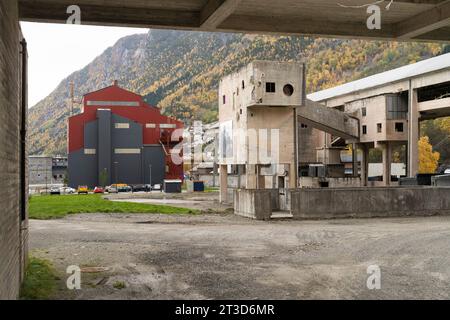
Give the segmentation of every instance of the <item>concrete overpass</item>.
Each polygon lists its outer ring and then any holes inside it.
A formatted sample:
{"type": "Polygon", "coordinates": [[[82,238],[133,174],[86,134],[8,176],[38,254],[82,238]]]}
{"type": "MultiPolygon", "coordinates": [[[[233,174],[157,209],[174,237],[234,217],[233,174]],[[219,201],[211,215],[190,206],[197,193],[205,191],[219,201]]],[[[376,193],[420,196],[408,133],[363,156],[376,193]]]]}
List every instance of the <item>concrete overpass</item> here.
{"type": "Polygon", "coordinates": [[[66,12],[68,6],[75,4],[81,7],[81,24],[126,26],[232,32],[297,34],[332,37],[348,37],[352,38],[442,41],[450,41],[450,1],[436,0],[397,0],[381,2],[374,0],[206,0],[91,0],[19,0],[19,14],[21,20],[32,21],[65,23],[68,16],[66,12]],[[377,2],[381,10],[381,29],[369,30],[366,25],[368,15],[366,5],[377,2]]]}
{"type": "Polygon", "coordinates": [[[309,125],[317,129],[328,133],[351,141],[352,140],[359,141],[359,119],[334,108],[329,108],[321,104],[308,99],[306,101],[306,105],[301,107],[297,108],[297,115],[299,119],[299,122],[309,125]]]}
{"type": "Polygon", "coordinates": [[[0,299],[17,298],[23,274],[27,251],[27,186],[26,159],[27,67],[27,56],[26,43],[21,35],[19,20],[25,21],[65,23],[68,16],[67,7],[75,4],[81,7],[81,24],[106,25],[235,32],[291,34],[372,39],[428,41],[450,41],[450,0],[394,0],[388,9],[384,8],[391,1],[384,1],[381,5],[381,29],[369,30],[366,25],[367,16],[366,5],[374,0],[167,0],[0,0],[0,116],[2,120],[0,134],[4,142],[0,146],[0,179],[5,187],[0,197],[3,208],[0,214],[0,257],[0,299]]]}

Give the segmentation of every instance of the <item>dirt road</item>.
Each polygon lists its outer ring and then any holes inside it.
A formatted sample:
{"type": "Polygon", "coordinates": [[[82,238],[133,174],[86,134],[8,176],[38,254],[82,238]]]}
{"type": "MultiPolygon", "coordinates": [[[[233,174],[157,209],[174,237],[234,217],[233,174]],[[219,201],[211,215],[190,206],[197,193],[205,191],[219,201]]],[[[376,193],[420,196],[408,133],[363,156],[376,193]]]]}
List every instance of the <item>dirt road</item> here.
{"type": "Polygon", "coordinates": [[[85,267],[107,267],[107,271],[82,274],[82,289],[77,291],[59,290],[56,298],[163,299],[179,298],[222,299],[349,299],[450,298],[450,217],[313,221],[274,221],[268,222],[252,221],[229,214],[191,216],[90,214],[70,216],[61,220],[30,221],[30,246],[33,254],[52,260],[61,277],[61,283],[65,282],[65,270],[70,264],[85,267]],[[371,265],[378,265],[381,270],[381,290],[369,290],[366,285],[367,269],[371,265]],[[118,288],[118,283],[126,286],[122,289],[118,288]]]}

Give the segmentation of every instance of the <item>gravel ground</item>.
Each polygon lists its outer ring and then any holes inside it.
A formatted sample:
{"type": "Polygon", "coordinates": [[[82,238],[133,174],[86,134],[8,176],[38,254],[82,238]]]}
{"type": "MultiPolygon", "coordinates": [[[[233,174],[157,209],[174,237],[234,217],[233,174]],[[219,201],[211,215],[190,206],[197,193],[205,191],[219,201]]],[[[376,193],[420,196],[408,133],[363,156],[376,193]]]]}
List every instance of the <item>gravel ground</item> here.
{"type": "Polygon", "coordinates": [[[52,260],[61,278],[61,288],[54,298],[69,299],[298,299],[407,299],[450,298],[450,217],[330,220],[326,221],[296,221],[286,220],[265,222],[255,221],[224,213],[199,215],[97,214],[72,215],[60,220],[30,220],[30,245],[33,255],[52,260]],[[78,265],[82,267],[106,267],[99,271],[86,269],[82,274],[82,290],[70,291],[62,287],[67,276],[65,272],[68,265],[78,265]],[[381,267],[381,290],[368,290],[366,284],[368,266],[376,264],[381,267]],[[125,289],[117,289],[117,283],[125,284],[125,289]]]}

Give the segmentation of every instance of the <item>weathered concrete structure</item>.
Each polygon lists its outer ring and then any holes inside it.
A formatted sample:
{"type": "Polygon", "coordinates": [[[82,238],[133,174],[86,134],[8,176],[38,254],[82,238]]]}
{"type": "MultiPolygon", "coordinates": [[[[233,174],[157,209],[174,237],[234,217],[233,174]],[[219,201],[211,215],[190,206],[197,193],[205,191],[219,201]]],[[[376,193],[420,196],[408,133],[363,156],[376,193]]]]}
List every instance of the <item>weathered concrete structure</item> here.
{"type": "MultiPolygon", "coordinates": [[[[295,107],[302,105],[305,97],[303,87],[304,80],[303,65],[298,63],[255,61],[237,72],[222,79],[219,84],[220,160],[220,175],[225,178],[228,172],[227,166],[232,165],[237,166],[245,181],[245,189],[266,189],[266,180],[270,180],[271,185],[277,185],[281,188],[296,187],[297,169],[295,141],[296,132],[295,113],[295,107]]],[[[221,182],[221,191],[222,201],[226,201],[227,184],[221,182]]]]}
{"type": "MultiPolygon", "coordinates": [[[[362,183],[367,186],[368,174],[368,153],[370,148],[381,148],[383,155],[383,185],[390,185],[392,154],[393,146],[407,145],[407,176],[414,177],[418,172],[418,154],[419,124],[421,120],[450,116],[450,54],[445,54],[433,58],[378,74],[339,86],[308,95],[309,99],[322,103],[328,107],[343,111],[360,120],[360,138],[355,148],[361,149],[362,154],[361,169],[362,183]]],[[[328,134],[323,134],[321,145],[328,153],[339,152],[339,150],[333,150],[333,138],[328,134]]]]}
{"type": "Polygon", "coordinates": [[[28,225],[27,214],[27,157],[25,145],[27,101],[27,89],[26,78],[27,56],[26,43],[22,37],[18,21],[18,5],[16,0],[1,0],[0,5],[0,113],[2,121],[0,127],[0,136],[2,140],[0,148],[0,181],[2,181],[2,191],[0,195],[0,202],[2,207],[0,211],[0,299],[14,299],[18,297],[20,285],[23,278],[27,252],[28,225]]]}
{"type": "Polygon", "coordinates": [[[37,184],[42,185],[49,185],[49,186],[53,183],[52,164],[54,159],[50,156],[29,156],[28,162],[29,174],[29,185],[35,185],[37,184]]]}
{"type": "MultiPolygon", "coordinates": [[[[316,162],[316,150],[319,134],[311,128],[316,128],[352,141],[359,141],[359,120],[343,112],[306,99],[304,85],[304,67],[302,63],[288,62],[255,61],[234,74],[228,75],[221,80],[219,86],[220,157],[221,171],[221,201],[225,202],[229,201],[227,186],[223,184],[229,180],[226,178],[231,166],[244,181],[243,187],[247,189],[279,189],[281,198],[281,210],[288,210],[285,189],[299,187],[299,170],[302,165],[316,162]]],[[[328,172],[333,171],[330,165],[328,172]]]]}

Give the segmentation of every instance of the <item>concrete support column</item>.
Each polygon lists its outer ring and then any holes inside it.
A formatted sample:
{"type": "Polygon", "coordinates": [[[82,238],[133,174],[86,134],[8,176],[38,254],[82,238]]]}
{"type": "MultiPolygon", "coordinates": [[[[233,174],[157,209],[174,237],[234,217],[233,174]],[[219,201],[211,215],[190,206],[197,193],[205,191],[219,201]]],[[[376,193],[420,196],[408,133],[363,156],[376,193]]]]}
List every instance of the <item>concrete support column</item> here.
{"type": "Polygon", "coordinates": [[[360,143],[359,148],[362,152],[361,163],[361,174],[360,172],[361,184],[363,186],[367,186],[368,184],[368,148],[366,144],[361,144],[360,143]]]}
{"type": "Polygon", "coordinates": [[[296,172],[297,168],[297,164],[295,162],[290,164],[289,175],[288,174],[289,180],[289,184],[285,187],[288,187],[292,189],[294,189],[298,186],[296,186],[297,180],[297,176],[296,172]]]}
{"type": "Polygon", "coordinates": [[[261,166],[259,165],[256,166],[257,174],[257,189],[265,189],[265,176],[261,175],[261,166]]]}
{"type": "Polygon", "coordinates": [[[228,180],[228,178],[227,165],[220,165],[219,176],[220,174],[220,203],[224,203],[227,202],[228,180]]]}
{"type": "Polygon", "coordinates": [[[248,164],[247,166],[246,164],[246,188],[249,189],[257,189],[257,180],[256,165],[252,164],[248,164]]]}
{"type": "Polygon", "coordinates": [[[383,170],[383,184],[384,186],[388,186],[390,185],[391,171],[391,146],[389,142],[386,142],[382,144],[382,150],[383,170]]]}
{"type": "Polygon", "coordinates": [[[353,177],[358,177],[358,164],[357,147],[356,143],[352,143],[352,173],[353,177]]]}
{"type": "Polygon", "coordinates": [[[419,165],[418,154],[419,127],[419,119],[418,104],[417,91],[413,89],[410,80],[409,85],[408,110],[408,137],[407,160],[407,177],[415,177],[418,172],[419,165]]]}

